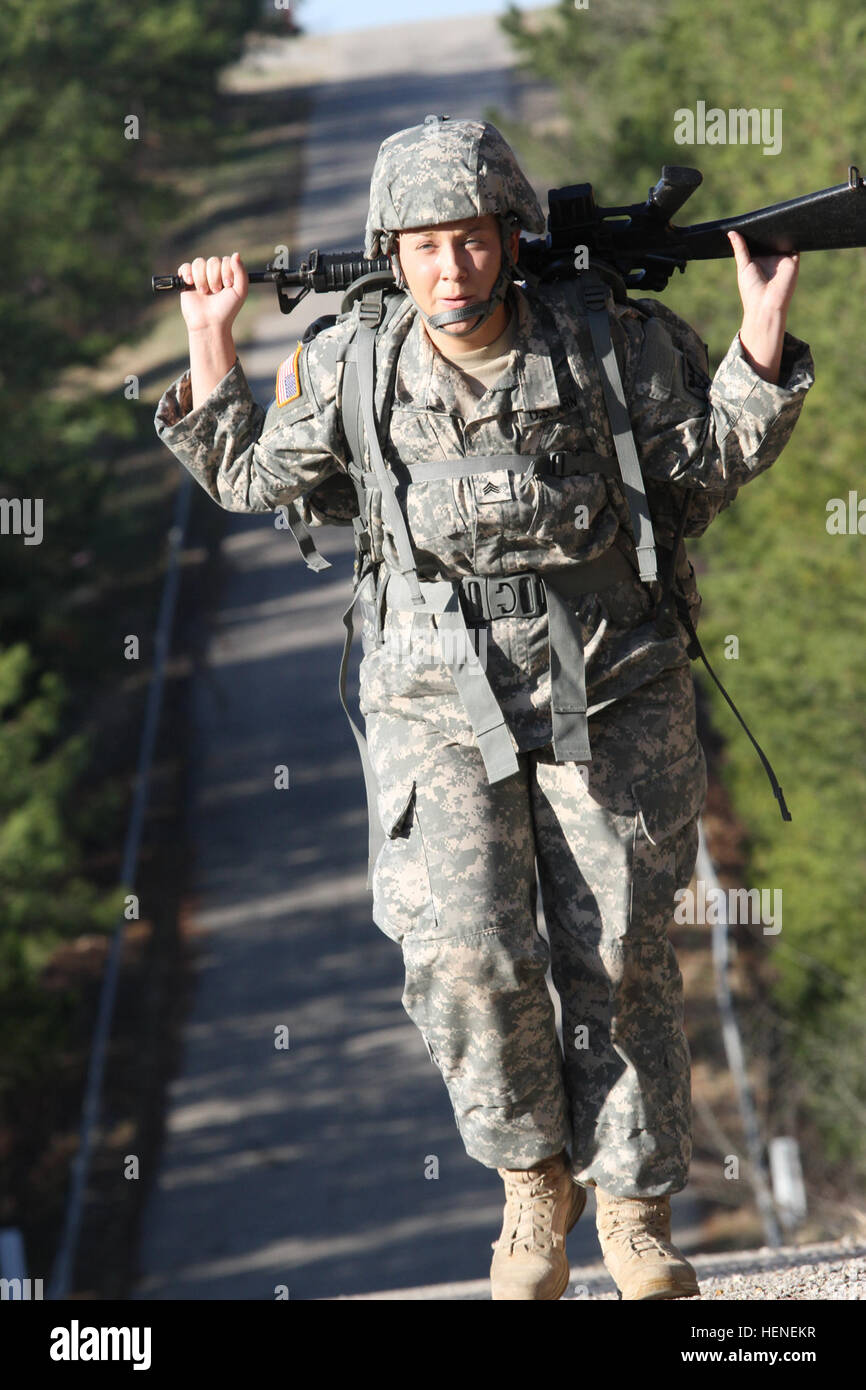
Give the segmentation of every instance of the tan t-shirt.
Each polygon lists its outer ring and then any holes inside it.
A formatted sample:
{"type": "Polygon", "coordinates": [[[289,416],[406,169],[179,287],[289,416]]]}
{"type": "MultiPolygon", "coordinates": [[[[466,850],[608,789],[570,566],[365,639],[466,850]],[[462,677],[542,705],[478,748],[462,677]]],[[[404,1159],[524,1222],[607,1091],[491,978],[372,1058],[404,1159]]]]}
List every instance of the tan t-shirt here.
{"type": "Polygon", "coordinates": [[[465,379],[473,396],[478,399],[491,387],[506,368],[517,333],[517,315],[512,311],[505,329],[494,341],[487,346],[451,357],[436,344],[436,349],[452,365],[457,368],[465,379]]]}

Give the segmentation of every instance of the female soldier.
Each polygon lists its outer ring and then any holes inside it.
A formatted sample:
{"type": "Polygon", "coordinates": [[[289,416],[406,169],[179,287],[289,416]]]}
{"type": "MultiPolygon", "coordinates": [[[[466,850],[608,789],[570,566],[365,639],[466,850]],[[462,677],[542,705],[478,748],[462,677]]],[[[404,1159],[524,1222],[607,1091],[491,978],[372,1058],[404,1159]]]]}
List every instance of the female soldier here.
{"type": "MultiPolygon", "coordinates": [[[[240,256],[199,258],[178,271],[196,289],[181,296],[190,339],[190,368],[161,398],[157,433],[220,506],[246,512],[297,504],[308,523],[328,518],[330,496],[357,489],[364,655],[359,687],[368,743],[358,734],[371,804],[373,918],[402,948],[407,975],[403,1002],[443,1075],[467,1154],[502,1174],[507,1202],[491,1268],[493,1299],[559,1299],[568,1282],[565,1238],[595,1185],[601,1253],[624,1298],[676,1298],[699,1293],[694,1270],[670,1242],[670,1194],[686,1186],[691,1150],[690,1055],[682,1027],[682,980],[667,933],[676,895],[692,876],[707,769],[697,736],[687,631],[663,597],[685,499],[691,499],[685,534],[695,535],[782,451],[813,379],[809,348],[784,331],[798,258],[751,259],[744,241],[732,233],[744,322],[711,383],[704,347],[691,329],[656,300],[615,300],[597,278],[517,287],[518,231],[543,232],[543,213],[509,146],[491,124],[431,117],[383,142],[373,175],[365,254],[390,256],[398,294],[365,294],[347,316],[297,348],[278,371],[275,400],[266,414],[253,400],[230,335],[249,283],[240,256]],[[563,1051],[559,1047],[545,975],[549,958],[562,1009],[563,1051]],[[458,643],[470,629],[484,636],[486,662],[458,643]],[[536,929],[537,869],[550,947],[536,929]]],[[[700,600],[684,556],[676,573],[694,617],[700,600]]]]}

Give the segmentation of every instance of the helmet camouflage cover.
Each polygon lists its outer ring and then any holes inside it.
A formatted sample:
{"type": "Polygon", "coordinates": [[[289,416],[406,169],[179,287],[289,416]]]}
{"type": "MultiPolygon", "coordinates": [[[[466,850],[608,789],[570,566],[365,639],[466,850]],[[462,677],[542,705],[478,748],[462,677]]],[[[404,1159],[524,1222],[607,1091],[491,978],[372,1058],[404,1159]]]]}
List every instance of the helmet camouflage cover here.
{"type": "Polygon", "coordinates": [[[528,232],[541,234],[546,227],[543,211],[511,148],[492,123],[428,115],[423,124],[394,133],[380,147],[372,177],[365,240],[365,254],[369,259],[390,254],[395,244],[394,232],[410,228],[436,225],[489,214],[512,218],[528,232]]]}

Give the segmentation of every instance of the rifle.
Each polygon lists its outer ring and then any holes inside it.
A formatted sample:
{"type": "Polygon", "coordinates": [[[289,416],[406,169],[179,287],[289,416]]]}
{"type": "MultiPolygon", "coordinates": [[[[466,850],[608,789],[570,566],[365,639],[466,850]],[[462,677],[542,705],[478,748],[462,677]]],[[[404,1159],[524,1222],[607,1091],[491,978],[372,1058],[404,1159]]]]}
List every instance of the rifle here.
{"type": "MultiPolygon", "coordinates": [[[[676,269],[684,273],[688,261],[731,257],[734,253],[725,233],[737,229],[745,238],[753,256],[866,246],[866,183],[855,166],[849,166],[848,182],[744,214],[683,227],[670,221],[703,180],[699,169],[666,165],[644,203],[612,207],[598,206],[590,183],[549,190],[548,236],[531,240],[521,239],[518,260],[519,277],[535,282],[572,277],[589,262],[610,280],[623,299],[627,290],[662,291],[676,269]]],[[[381,284],[393,278],[388,258],[368,260],[358,251],[313,252],[294,270],[268,263],[266,270],[249,272],[250,283],[274,283],[281,311],[288,314],[307,293],[343,292],[367,276],[381,284]]],[[[153,275],[153,292],[185,291],[193,288],[176,275],[153,275]]]]}

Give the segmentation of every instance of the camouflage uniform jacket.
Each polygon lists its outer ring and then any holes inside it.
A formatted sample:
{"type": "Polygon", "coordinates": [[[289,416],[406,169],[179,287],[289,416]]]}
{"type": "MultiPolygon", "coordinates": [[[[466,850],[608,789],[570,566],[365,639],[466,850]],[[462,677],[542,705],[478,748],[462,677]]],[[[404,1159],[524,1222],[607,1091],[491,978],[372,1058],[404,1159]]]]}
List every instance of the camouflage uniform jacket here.
{"type": "MultiPolygon", "coordinates": [[[[587,322],[573,287],[562,283],[533,289],[513,287],[509,301],[519,320],[509,367],[480,399],[469,390],[461,373],[436,351],[408,295],[377,338],[376,409],[385,459],[418,466],[461,457],[570,451],[616,456],[587,322]]],[[[686,488],[694,491],[686,535],[699,536],[746,482],[771,466],[788,440],[814,376],[811,354],[806,344],[786,333],[780,385],[767,383],[751,368],[736,336],[711,382],[704,345],[690,327],[657,300],[609,301],[612,333],[658,545],[671,546],[686,488]]],[[[239,361],[195,411],[187,372],[161,397],[156,414],[157,434],[218,504],[232,511],[261,512],[295,500],[308,524],[322,521],[314,489],[334,474],[345,487],[346,518],[356,509],[340,410],[341,356],[355,329],[351,317],[322,332],[298,354],[294,398],[264,410],[254,401],[239,361]]],[[[547,572],[597,557],[614,544],[635,555],[622,483],[597,472],[557,478],[530,469],[525,474],[508,470],[426,481],[418,476],[400,492],[421,580],[547,572]]],[[[688,665],[686,629],[678,621],[667,635],[650,619],[659,588],[642,583],[636,576],[575,600],[583,641],[589,715],[674,666],[688,665]]],[[[500,618],[490,625],[486,672],[520,751],[551,741],[549,660],[546,613],[531,617],[500,618]]],[[[360,708],[429,718],[445,736],[471,742],[471,727],[447,668],[420,667],[376,649],[381,637],[365,614],[360,708]]],[[[381,493],[371,490],[369,512],[373,559],[395,563],[395,542],[382,520],[381,493]]],[[[436,621],[424,614],[388,612],[386,622],[406,635],[409,625],[436,621]]],[[[700,602],[690,564],[681,577],[695,621],[700,602]]]]}

